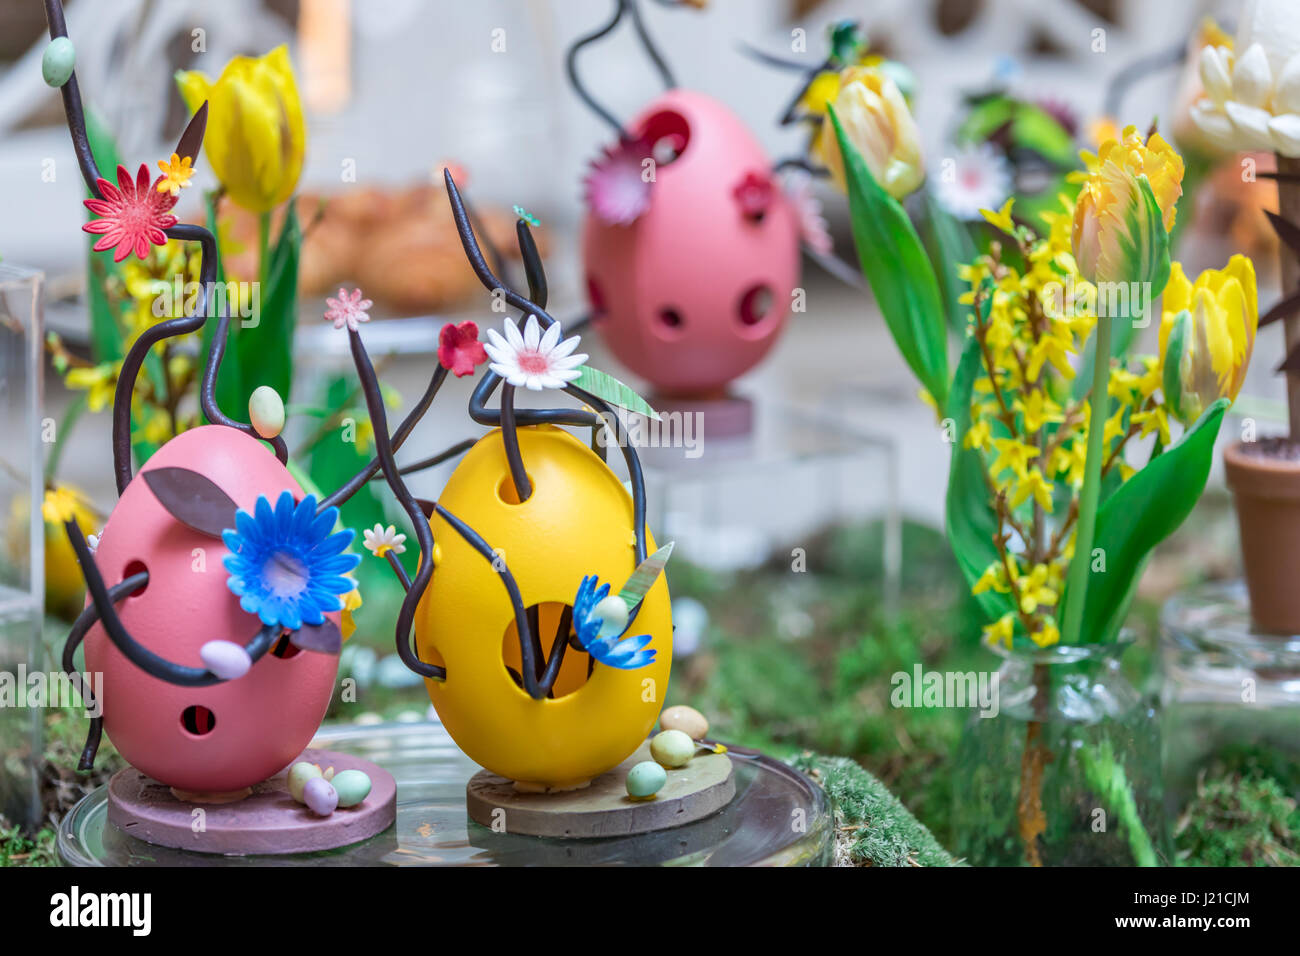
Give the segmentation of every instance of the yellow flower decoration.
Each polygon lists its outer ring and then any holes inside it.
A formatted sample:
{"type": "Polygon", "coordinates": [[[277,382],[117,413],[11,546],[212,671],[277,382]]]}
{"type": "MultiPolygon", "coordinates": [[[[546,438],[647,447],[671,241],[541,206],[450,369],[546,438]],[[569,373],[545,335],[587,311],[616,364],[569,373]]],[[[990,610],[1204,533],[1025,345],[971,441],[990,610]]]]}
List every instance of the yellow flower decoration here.
{"type": "Polygon", "coordinates": [[[159,160],[158,165],[163,174],[157,185],[157,192],[168,192],[174,197],[179,195],[181,189],[191,186],[190,180],[194,174],[191,157],[187,156],[183,158],[174,152],[168,160],[159,160]]]}
{"type": "Polygon", "coordinates": [[[1014,197],[1008,199],[996,213],[986,209],[981,210],[981,214],[989,223],[1007,234],[1015,234],[1015,224],[1011,212],[1014,202],[1014,197]]]}
{"type": "Polygon", "coordinates": [[[71,520],[75,517],[78,506],[78,500],[75,494],[65,487],[56,487],[45,491],[42,507],[42,514],[46,522],[62,524],[71,520]]]}

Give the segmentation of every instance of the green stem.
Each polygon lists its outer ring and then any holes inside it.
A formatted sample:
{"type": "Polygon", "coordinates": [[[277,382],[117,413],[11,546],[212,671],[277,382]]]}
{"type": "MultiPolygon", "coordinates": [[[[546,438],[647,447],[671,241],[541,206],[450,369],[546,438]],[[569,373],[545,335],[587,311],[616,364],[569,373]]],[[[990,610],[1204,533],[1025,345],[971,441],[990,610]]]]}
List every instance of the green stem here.
{"type": "Polygon", "coordinates": [[[1091,392],[1091,405],[1083,484],[1080,492],[1075,551],[1068,578],[1067,589],[1070,596],[1061,630],[1062,644],[1075,645],[1082,643],[1081,629],[1095,532],[1095,524],[1100,492],[1102,461],[1104,454],[1103,440],[1108,411],[1108,383],[1112,317],[1099,315],[1097,319],[1091,392]]]}
{"type": "Polygon", "coordinates": [[[44,481],[47,486],[51,484],[56,476],[59,464],[70,434],[80,417],[87,407],[87,400],[85,395],[79,395],[70,403],[57,427],[56,439],[47,459],[44,471],[44,481]]]}
{"type": "Polygon", "coordinates": [[[268,284],[270,265],[270,242],[271,212],[260,213],[259,222],[259,280],[262,286],[262,292],[266,293],[268,284]]]}
{"type": "Polygon", "coordinates": [[[1090,785],[1100,798],[1107,801],[1124,831],[1136,865],[1142,867],[1159,867],[1160,862],[1150,837],[1140,817],[1133,791],[1123,766],[1117,761],[1108,739],[1103,738],[1098,746],[1084,744],[1079,750],[1079,758],[1090,785]]]}

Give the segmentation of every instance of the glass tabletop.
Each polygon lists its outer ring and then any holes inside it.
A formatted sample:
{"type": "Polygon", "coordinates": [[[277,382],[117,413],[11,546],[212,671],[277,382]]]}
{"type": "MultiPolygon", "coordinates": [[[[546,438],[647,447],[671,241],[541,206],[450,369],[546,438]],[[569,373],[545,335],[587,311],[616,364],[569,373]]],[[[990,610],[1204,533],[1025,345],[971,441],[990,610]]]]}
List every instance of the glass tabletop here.
{"type": "Polygon", "coordinates": [[[357,755],[383,766],[397,778],[398,808],[396,824],[370,840],[331,852],[288,856],[221,857],[154,846],[125,835],[107,822],[107,787],[100,787],[81,800],[59,825],[58,852],[67,864],[87,866],[260,866],[382,865],[405,866],[582,865],[828,865],[832,857],[833,827],[825,794],[805,776],[768,756],[734,756],[737,796],[719,813],[691,824],[651,834],[595,840],[548,839],[494,832],[469,820],[465,808],[465,784],[478,770],[437,723],[324,727],[312,745],[357,755]]]}

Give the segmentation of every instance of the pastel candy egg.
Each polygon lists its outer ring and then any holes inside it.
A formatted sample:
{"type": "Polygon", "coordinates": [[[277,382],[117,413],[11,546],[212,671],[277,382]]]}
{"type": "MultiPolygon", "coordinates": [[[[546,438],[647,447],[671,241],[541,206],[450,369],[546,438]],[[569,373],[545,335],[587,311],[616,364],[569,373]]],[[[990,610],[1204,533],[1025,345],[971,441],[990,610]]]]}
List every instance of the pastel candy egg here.
{"type": "Polygon", "coordinates": [[[286,416],[283,401],[274,388],[263,385],[255,389],[249,399],[249,408],[250,422],[261,437],[269,439],[279,436],[285,424],[286,416]]]}
{"type": "Polygon", "coordinates": [[[252,665],[251,659],[244,647],[227,640],[212,640],[202,645],[200,649],[200,657],[206,667],[216,676],[225,680],[234,680],[246,674],[252,665]]]}
{"type": "Polygon", "coordinates": [[[339,795],[333,784],[322,777],[313,777],[306,782],[303,792],[306,805],[315,813],[321,816],[329,816],[339,804],[339,795]]]}
{"type": "Polygon", "coordinates": [[[287,782],[289,793],[294,800],[301,803],[305,802],[304,791],[306,785],[311,779],[322,778],[322,772],[319,767],[311,763],[301,761],[294,764],[288,774],[287,782]]]}
{"type": "Polygon", "coordinates": [[[75,48],[69,37],[59,37],[52,40],[45,48],[42,58],[42,73],[44,81],[51,87],[59,88],[65,85],[72,76],[75,66],[75,48]]]}
{"type": "Polygon", "coordinates": [[[666,768],[675,769],[686,765],[694,755],[696,748],[694,740],[687,734],[679,730],[665,730],[656,735],[651,742],[651,753],[655,761],[666,768]]]}
{"type": "Polygon", "coordinates": [[[349,769],[338,772],[333,778],[331,782],[337,794],[337,806],[345,808],[355,806],[364,800],[371,790],[372,784],[368,775],[361,770],[349,769]]]}
{"type": "Polygon", "coordinates": [[[654,761],[643,761],[630,768],[625,783],[628,794],[633,798],[644,799],[654,796],[664,785],[667,780],[667,774],[663,767],[654,761]]]}
{"type": "Polygon", "coordinates": [[[596,604],[593,610],[593,615],[602,619],[604,623],[601,630],[607,633],[620,633],[627,625],[629,612],[626,602],[616,594],[611,594],[596,604]]]}
{"type": "Polygon", "coordinates": [[[662,730],[679,730],[687,734],[694,740],[701,740],[705,738],[708,732],[709,724],[704,715],[694,708],[684,705],[677,705],[664,710],[660,718],[660,726],[662,730]]]}

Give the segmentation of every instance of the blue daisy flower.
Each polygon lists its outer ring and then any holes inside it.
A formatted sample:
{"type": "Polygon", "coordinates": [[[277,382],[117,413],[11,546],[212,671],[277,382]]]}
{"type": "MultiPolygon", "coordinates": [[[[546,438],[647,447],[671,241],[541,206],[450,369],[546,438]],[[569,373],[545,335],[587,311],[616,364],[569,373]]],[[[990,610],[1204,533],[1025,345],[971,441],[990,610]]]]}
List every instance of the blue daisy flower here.
{"type": "Polygon", "coordinates": [[[355,537],[352,529],[332,533],[340,512],[334,506],[317,515],[314,496],[308,496],[295,506],[292,494],[286,490],[281,493],[273,510],[268,497],[258,496],[253,515],[242,509],[235,514],[236,528],[223,530],[222,538],[230,553],[222,562],[229,573],[228,586],[248,613],[255,614],[266,624],[297,630],[305,624],[322,625],[325,613],[342,609],[341,597],[354,589],[355,581],[345,576],[361,562],[359,555],[343,553],[355,537]]]}
{"type": "Polygon", "coordinates": [[[605,620],[594,613],[595,607],[611,592],[609,583],[600,584],[596,575],[583,577],[574,602],[573,620],[578,642],[594,659],[605,665],[622,669],[635,669],[654,663],[656,650],[645,648],[653,638],[648,634],[631,637],[621,637],[622,631],[602,630],[605,620]]]}

